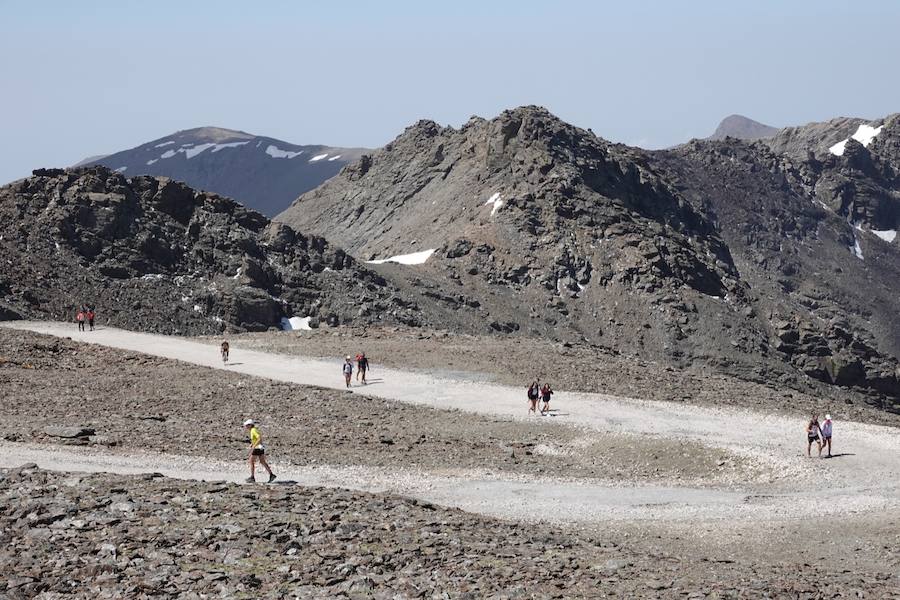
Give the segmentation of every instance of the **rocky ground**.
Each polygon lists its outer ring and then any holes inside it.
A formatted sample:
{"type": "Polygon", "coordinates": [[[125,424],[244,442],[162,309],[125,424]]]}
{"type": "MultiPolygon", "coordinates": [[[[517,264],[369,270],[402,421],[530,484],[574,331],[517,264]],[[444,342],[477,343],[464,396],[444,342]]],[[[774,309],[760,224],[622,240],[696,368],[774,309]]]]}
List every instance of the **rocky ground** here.
{"type": "Polygon", "coordinates": [[[833,564],[799,560],[754,563],[718,558],[702,547],[683,553],[667,540],[622,544],[615,534],[589,533],[493,520],[396,496],[292,486],[251,487],[220,483],[192,483],[148,475],[126,476],[51,473],[26,465],[0,473],[0,595],[5,598],[119,597],[140,598],[164,597],[445,598],[560,598],[583,597],[702,598],[897,598],[896,548],[880,551],[887,560],[881,569],[835,569],[833,564]]]}
{"type": "MultiPolygon", "coordinates": [[[[858,392],[810,382],[794,382],[806,392],[783,388],[777,381],[749,381],[719,374],[703,367],[683,370],[606,352],[581,344],[563,344],[542,340],[520,340],[490,336],[476,336],[394,327],[383,327],[322,329],[298,332],[249,333],[229,337],[235,357],[244,348],[329,358],[365,352],[373,364],[372,376],[377,377],[379,365],[432,372],[476,374],[479,379],[520,386],[524,389],[531,380],[550,381],[556,389],[605,393],[628,397],[706,405],[747,407],[795,415],[829,412],[839,419],[900,426],[900,415],[871,406],[858,392]]],[[[221,338],[200,338],[210,343],[219,343],[221,338]]]]}
{"type": "Polygon", "coordinates": [[[273,458],[299,465],[357,465],[450,473],[470,469],[508,474],[630,481],[660,481],[709,485],[722,479],[752,479],[758,468],[728,451],[684,440],[647,438],[590,432],[536,418],[533,424],[483,416],[455,410],[442,411],[337,391],[296,385],[243,376],[149,356],[0,328],[0,372],[2,436],[10,441],[107,446],[238,460],[246,455],[246,437],[239,425],[248,416],[259,419],[273,458]]]}

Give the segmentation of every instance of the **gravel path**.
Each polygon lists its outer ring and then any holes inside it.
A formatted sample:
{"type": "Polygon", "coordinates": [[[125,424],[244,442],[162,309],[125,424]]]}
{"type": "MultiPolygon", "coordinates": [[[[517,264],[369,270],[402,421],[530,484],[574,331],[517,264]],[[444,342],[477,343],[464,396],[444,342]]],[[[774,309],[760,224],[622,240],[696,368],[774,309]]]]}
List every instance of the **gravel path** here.
{"type": "MultiPolygon", "coordinates": [[[[286,469],[286,476],[299,482],[367,490],[390,490],[494,516],[530,519],[536,506],[551,505],[561,521],[576,522],[610,519],[758,518],[763,514],[788,518],[900,507],[900,432],[895,428],[847,422],[835,424],[837,458],[822,461],[803,457],[803,422],[753,411],[634,400],[603,395],[559,392],[553,397],[559,421],[595,430],[691,440],[737,452],[774,474],[771,482],[747,485],[738,480],[718,490],[657,486],[612,486],[519,480],[486,480],[471,476],[442,477],[371,469],[286,469]]],[[[364,388],[367,395],[410,403],[515,418],[525,418],[524,390],[462,379],[440,379],[430,375],[379,368],[376,381],[364,388]]],[[[11,322],[7,326],[176,359],[213,368],[224,368],[214,347],[180,338],[138,333],[109,328],[79,334],[70,323],[11,322]]],[[[233,354],[228,370],[295,383],[343,389],[339,363],[242,350],[233,354]]],[[[131,457],[108,455],[97,469],[127,472],[154,470],[181,477],[227,479],[225,473],[244,472],[240,464],[197,463],[196,459],[131,457]]],[[[44,462],[26,457],[27,445],[4,445],[4,460],[13,465],[32,460],[47,468],[72,470],[82,458],[67,451],[43,457],[44,462]]]]}

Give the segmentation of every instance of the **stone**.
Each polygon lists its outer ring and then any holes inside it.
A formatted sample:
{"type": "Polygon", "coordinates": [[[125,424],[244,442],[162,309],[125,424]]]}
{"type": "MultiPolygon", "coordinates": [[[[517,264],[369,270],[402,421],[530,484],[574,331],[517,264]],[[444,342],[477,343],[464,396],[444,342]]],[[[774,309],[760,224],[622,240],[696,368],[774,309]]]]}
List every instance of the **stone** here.
{"type": "Polygon", "coordinates": [[[78,426],[47,426],[42,429],[43,433],[48,436],[71,439],[78,438],[88,438],[95,434],[95,430],[91,428],[78,426]]]}

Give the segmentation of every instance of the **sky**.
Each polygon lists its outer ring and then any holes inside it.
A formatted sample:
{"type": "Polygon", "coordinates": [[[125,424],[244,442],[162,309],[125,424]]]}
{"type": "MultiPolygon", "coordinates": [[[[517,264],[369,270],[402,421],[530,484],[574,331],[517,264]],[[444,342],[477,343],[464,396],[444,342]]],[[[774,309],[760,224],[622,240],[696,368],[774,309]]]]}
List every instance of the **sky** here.
{"type": "Polygon", "coordinates": [[[844,116],[877,118],[900,110],[900,78],[896,75],[900,44],[900,3],[888,1],[729,0],[511,1],[501,0],[308,2],[271,0],[266,2],[138,0],[71,2],[0,0],[0,184],[28,175],[33,168],[68,166],[86,157],[127,149],[182,129],[212,125],[278,138],[295,144],[379,147],[422,118],[457,127],[473,115],[489,118],[512,106],[541,104],[561,118],[610,140],[653,149],[709,135],[723,117],[736,112],[776,127],[844,116]]]}

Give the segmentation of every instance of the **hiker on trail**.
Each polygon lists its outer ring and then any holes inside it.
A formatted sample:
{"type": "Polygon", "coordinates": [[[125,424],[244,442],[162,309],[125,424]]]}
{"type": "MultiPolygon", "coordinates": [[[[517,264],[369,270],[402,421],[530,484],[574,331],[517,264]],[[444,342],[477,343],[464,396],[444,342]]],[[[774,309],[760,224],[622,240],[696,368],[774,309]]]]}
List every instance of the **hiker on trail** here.
{"type": "Polygon", "coordinates": [[[822,447],[827,449],[827,458],[832,458],[832,437],[833,423],[830,415],[826,413],[825,420],[821,425],[822,443],[822,447]]]}
{"type": "Polygon", "coordinates": [[[229,351],[230,347],[228,341],[223,341],[221,344],[221,353],[223,364],[228,362],[229,356],[229,351]]]}
{"type": "Polygon", "coordinates": [[[345,362],[342,367],[342,371],[344,375],[346,387],[348,388],[351,387],[351,379],[353,370],[353,366],[351,361],[351,357],[348,355],[345,360],[345,362]]]}
{"type": "Polygon", "coordinates": [[[85,321],[86,315],[83,309],[79,309],[76,314],[76,319],[78,326],[78,331],[85,331],[85,321]]]}
{"type": "Polygon", "coordinates": [[[821,457],[822,445],[820,438],[820,427],[817,414],[813,414],[806,428],[808,444],[807,452],[809,457],[811,457],[811,447],[814,441],[817,445],[819,458],[821,457]]]}
{"type": "Polygon", "coordinates": [[[545,415],[550,413],[550,400],[553,392],[549,383],[545,383],[540,390],[540,394],[543,401],[543,405],[541,409],[541,414],[545,415]]]}
{"type": "Polygon", "coordinates": [[[245,481],[248,483],[255,483],[255,477],[256,460],[259,459],[259,461],[269,474],[268,481],[270,484],[276,477],[265,459],[265,449],[262,443],[261,436],[256,424],[251,418],[244,422],[244,428],[248,431],[250,442],[250,452],[249,456],[250,472],[250,477],[245,481]]]}
{"type": "Polygon", "coordinates": [[[357,370],[357,380],[361,380],[364,385],[367,385],[366,376],[366,372],[370,367],[364,351],[356,356],[357,370]]]}
{"type": "Polygon", "coordinates": [[[89,330],[92,331],[94,330],[95,312],[93,308],[89,308],[86,315],[89,325],[89,330]]]}
{"type": "Polygon", "coordinates": [[[529,406],[528,413],[532,413],[536,414],[538,399],[540,394],[540,390],[539,385],[537,381],[533,381],[527,390],[527,397],[529,402],[529,406]]]}

